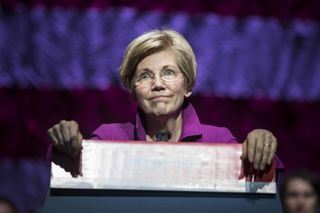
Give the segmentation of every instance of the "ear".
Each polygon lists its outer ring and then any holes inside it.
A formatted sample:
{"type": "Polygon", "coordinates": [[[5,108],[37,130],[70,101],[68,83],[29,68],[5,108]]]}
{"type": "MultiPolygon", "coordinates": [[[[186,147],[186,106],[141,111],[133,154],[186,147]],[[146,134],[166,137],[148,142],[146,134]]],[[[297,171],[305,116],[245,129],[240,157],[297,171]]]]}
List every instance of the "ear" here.
{"type": "Polygon", "coordinates": [[[184,97],[185,95],[186,98],[190,96],[192,94],[192,90],[187,91],[186,89],[184,97]]]}

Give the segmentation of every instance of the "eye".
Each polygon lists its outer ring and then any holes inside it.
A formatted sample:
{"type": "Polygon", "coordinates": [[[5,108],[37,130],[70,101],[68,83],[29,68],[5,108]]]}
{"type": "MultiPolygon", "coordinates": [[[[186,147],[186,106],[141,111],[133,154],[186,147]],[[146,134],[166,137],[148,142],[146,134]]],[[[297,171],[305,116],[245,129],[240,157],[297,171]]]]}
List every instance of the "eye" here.
{"type": "Polygon", "coordinates": [[[175,75],[175,71],[170,69],[166,69],[165,71],[164,69],[163,75],[170,76],[174,76],[175,75]]]}
{"type": "Polygon", "coordinates": [[[152,78],[152,74],[149,72],[144,72],[140,74],[139,77],[140,81],[142,79],[145,79],[152,78]]]}

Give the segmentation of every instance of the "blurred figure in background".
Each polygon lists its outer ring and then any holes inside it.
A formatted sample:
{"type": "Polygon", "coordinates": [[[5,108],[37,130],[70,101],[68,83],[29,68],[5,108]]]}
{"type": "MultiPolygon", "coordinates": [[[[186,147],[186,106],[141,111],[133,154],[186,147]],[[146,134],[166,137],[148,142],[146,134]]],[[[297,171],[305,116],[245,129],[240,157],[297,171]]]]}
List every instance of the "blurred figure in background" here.
{"type": "Polygon", "coordinates": [[[15,206],[13,202],[9,199],[3,196],[0,196],[0,213],[17,213],[16,207],[15,206]]]}
{"type": "Polygon", "coordinates": [[[318,212],[320,188],[319,181],[317,178],[308,172],[304,171],[295,171],[285,176],[280,187],[280,192],[281,200],[283,207],[285,213],[314,213],[318,212]]]}

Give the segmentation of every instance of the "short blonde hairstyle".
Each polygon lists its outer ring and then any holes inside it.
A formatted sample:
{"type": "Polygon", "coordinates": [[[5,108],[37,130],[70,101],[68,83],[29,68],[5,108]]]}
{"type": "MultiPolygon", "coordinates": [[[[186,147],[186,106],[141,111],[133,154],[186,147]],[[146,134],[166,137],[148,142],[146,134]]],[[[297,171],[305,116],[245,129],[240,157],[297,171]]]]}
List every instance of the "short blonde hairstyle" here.
{"type": "Polygon", "coordinates": [[[194,53],[190,45],[186,39],[182,35],[175,31],[166,29],[164,30],[153,30],[145,33],[133,40],[128,46],[126,50],[123,58],[122,63],[119,69],[121,79],[124,85],[129,91],[130,93],[134,93],[134,78],[137,66],[142,60],[148,56],[161,51],[166,50],[172,50],[176,56],[177,63],[179,68],[183,73],[185,77],[186,81],[186,87],[187,91],[192,91],[193,86],[195,85],[197,69],[196,66],[196,62],[194,53]]]}

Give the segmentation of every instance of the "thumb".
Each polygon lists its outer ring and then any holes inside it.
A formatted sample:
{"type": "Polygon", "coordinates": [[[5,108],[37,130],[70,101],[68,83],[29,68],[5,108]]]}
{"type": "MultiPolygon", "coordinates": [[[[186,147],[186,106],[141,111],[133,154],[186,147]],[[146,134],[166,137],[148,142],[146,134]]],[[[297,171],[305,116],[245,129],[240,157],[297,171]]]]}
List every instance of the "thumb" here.
{"type": "Polygon", "coordinates": [[[78,146],[81,151],[83,149],[82,140],[83,142],[83,137],[81,133],[79,131],[78,136],[78,146]]]}
{"type": "Polygon", "coordinates": [[[248,153],[247,148],[247,140],[245,140],[242,144],[242,153],[240,157],[241,160],[246,160],[247,158],[247,151],[248,153]]]}
{"type": "MultiPolygon", "coordinates": [[[[245,177],[244,166],[243,165],[244,161],[242,161],[241,164],[241,170],[238,178],[239,180],[245,177]]],[[[242,156],[241,155],[241,157],[242,157],[242,156]]]]}

